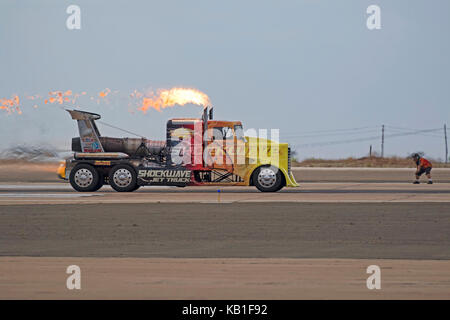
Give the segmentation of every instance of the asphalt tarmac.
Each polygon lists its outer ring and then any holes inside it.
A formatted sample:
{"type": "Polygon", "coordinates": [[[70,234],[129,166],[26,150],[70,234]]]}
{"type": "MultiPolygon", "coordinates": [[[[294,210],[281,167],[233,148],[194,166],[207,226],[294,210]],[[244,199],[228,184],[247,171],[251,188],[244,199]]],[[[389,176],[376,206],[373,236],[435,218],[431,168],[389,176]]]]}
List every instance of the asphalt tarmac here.
{"type": "MultiPolygon", "coordinates": [[[[230,193],[227,199],[244,197],[241,201],[206,201],[196,192],[190,194],[190,202],[148,202],[147,197],[168,195],[180,199],[185,192],[141,192],[127,199],[124,195],[111,192],[102,195],[66,199],[66,194],[51,193],[65,198],[50,197],[47,204],[22,204],[27,200],[39,200],[46,197],[45,189],[38,191],[37,196],[30,190],[11,200],[8,196],[3,199],[14,203],[3,202],[0,206],[0,256],[108,257],[257,258],[351,258],[412,259],[450,259],[450,207],[448,202],[407,202],[403,201],[385,202],[311,202],[293,201],[271,202],[267,199],[263,202],[252,199],[252,194],[260,197],[260,193],[230,193]],[[57,201],[62,199],[66,202],[60,205],[57,201]],[[199,198],[196,203],[191,202],[199,198]]],[[[338,191],[332,194],[346,199],[349,194],[338,191]]],[[[286,196],[296,199],[298,193],[288,192],[286,196]]],[[[205,198],[218,196],[212,192],[205,192],[205,198]]],[[[358,195],[374,192],[370,189],[358,195]]],[[[449,193],[441,193],[447,197],[449,193]]],[[[1,193],[11,196],[8,192],[1,193]]]]}
{"type": "MultiPolygon", "coordinates": [[[[284,189],[277,193],[261,193],[253,187],[230,187],[217,189],[213,187],[144,187],[133,193],[116,193],[106,186],[96,193],[75,193],[68,184],[61,181],[35,183],[4,180],[0,182],[0,298],[46,299],[51,298],[107,298],[246,299],[253,298],[272,299],[347,298],[450,299],[450,186],[442,176],[435,178],[436,184],[411,185],[410,180],[393,182],[384,179],[392,174],[387,170],[371,170],[371,182],[355,181],[324,182],[316,177],[314,183],[299,180],[301,187],[284,189]],[[84,273],[83,291],[77,293],[65,289],[66,267],[71,264],[79,264],[84,273]],[[367,290],[365,268],[371,264],[379,264],[383,273],[383,289],[379,292],[367,290]]],[[[336,170],[320,170],[321,177],[338,177],[336,170]]]]}

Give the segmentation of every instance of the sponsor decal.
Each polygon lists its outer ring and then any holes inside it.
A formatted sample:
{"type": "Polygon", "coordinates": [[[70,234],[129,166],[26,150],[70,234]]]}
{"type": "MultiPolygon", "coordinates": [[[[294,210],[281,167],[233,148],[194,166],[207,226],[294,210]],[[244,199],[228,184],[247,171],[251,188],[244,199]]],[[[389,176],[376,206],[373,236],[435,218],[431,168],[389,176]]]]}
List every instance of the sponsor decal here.
{"type": "Polygon", "coordinates": [[[191,179],[191,171],[187,170],[171,169],[138,169],[138,178],[150,184],[159,184],[168,185],[172,184],[177,185],[179,184],[184,185],[189,183],[191,179]]]}
{"type": "Polygon", "coordinates": [[[101,152],[103,151],[101,145],[100,147],[100,143],[94,138],[90,137],[83,137],[82,136],[81,141],[83,152],[93,153],[96,152],[101,152]]]}
{"type": "Polygon", "coordinates": [[[109,166],[111,165],[111,161],[103,161],[97,160],[93,163],[96,165],[103,166],[109,166]]]}

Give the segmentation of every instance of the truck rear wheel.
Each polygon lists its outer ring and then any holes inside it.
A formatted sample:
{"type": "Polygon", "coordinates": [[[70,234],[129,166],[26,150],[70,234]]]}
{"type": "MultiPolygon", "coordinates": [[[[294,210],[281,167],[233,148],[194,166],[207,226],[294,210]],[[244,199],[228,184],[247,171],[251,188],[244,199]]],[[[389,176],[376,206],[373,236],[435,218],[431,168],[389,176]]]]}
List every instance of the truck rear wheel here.
{"type": "Polygon", "coordinates": [[[95,187],[92,191],[96,191],[100,189],[104,184],[104,175],[101,173],[99,173],[99,179],[97,185],[95,187]]]}
{"type": "Polygon", "coordinates": [[[273,166],[263,166],[258,168],[257,168],[253,174],[253,182],[257,189],[263,192],[276,192],[282,189],[284,185],[284,180],[281,171],[277,168],[273,166]]]}
{"type": "Polygon", "coordinates": [[[133,190],[130,191],[135,191],[139,189],[140,187],[140,185],[136,184],[136,185],[133,189],[133,190]]]}
{"type": "Polygon", "coordinates": [[[114,166],[109,173],[109,183],[113,189],[119,192],[131,192],[137,189],[137,177],[136,172],[131,166],[124,164],[114,166]]]}
{"type": "Polygon", "coordinates": [[[93,191],[98,190],[99,180],[99,174],[96,169],[92,166],[88,164],[79,164],[72,169],[69,178],[70,183],[75,190],[81,192],[89,192],[93,191]]]}

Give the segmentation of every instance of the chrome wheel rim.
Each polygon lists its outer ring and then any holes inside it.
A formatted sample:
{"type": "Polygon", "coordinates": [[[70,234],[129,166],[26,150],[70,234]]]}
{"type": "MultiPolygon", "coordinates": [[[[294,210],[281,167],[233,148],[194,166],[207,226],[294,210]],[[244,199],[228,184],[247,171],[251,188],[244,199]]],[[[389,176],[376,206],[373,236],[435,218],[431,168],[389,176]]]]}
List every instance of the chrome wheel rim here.
{"type": "Polygon", "coordinates": [[[113,175],[113,180],[116,185],[122,187],[126,187],[130,185],[132,181],[132,175],[130,171],[126,169],[122,168],[117,170],[116,170],[113,175]]]}
{"type": "Polygon", "coordinates": [[[276,174],[274,170],[270,168],[264,168],[262,169],[261,169],[257,177],[259,184],[266,188],[269,188],[274,186],[276,182],[277,178],[276,179],[276,174]]]}
{"type": "Polygon", "coordinates": [[[91,185],[93,181],[94,178],[92,173],[90,170],[83,168],[78,170],[77,170],[74,176],[74,180],[77,185],[81,187],[87,187],[91,185]]]}

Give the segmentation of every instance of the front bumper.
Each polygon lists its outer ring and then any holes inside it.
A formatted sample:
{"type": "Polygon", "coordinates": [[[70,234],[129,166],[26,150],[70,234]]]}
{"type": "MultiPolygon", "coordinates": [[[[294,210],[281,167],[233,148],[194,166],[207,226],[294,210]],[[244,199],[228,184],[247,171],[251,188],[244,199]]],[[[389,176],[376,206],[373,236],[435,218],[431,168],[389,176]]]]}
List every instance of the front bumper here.
{"type": "Polygon", "coordinates": [[[59,178],[64,180],[68,180],[68,176],[69,176],[67,171],[66,161],[61,161],[59,166],[56,172],[58,177],[59,178]]]}

